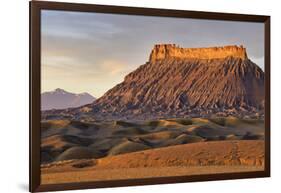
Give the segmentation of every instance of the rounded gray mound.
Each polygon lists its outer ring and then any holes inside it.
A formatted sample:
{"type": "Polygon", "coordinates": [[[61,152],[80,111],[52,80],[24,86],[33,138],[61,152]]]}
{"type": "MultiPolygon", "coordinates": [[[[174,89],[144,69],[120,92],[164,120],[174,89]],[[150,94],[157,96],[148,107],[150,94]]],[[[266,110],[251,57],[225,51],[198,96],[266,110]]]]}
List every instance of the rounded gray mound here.
{"type": "Polygon", "coordinates": [[[150,149],[150,147],[146,145],[134,142],[129,141],[125,141],[127,142],[124,142],[114,147],[109,151],[108,155],[115,155],[127,153],[139,151],[144,150],[150,149]]]}
{"type": "Polygon", "coordinates": [[[81,147],[77,146],[78,147],[72,147],[66,150],[62,153],[56,158],[56,161],[70,160],[75,159],[89,159],[94,157],[94,155],[90,148],[85,147],[81,147]]]}

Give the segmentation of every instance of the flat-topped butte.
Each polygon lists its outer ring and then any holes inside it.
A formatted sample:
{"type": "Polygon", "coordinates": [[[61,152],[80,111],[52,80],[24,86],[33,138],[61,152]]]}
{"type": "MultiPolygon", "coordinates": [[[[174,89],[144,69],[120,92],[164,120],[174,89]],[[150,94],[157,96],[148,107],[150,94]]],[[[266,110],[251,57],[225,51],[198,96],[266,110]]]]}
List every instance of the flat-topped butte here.
{"type": "Polygon", "coordinates": [[[236,58],[247,59],[248,57],[247,58],[246,48],[242,46],[232,45],[220,47],[195,48],[182,48],[174,44],[156,44],[152,50],[151,54],[150,55],[150,62],[155,62],[156,60],[160,60],[169,58],[173,58],[188,59],[188,58],[195,59],[216,59],[229,57],[231,56],[236,58]]]}

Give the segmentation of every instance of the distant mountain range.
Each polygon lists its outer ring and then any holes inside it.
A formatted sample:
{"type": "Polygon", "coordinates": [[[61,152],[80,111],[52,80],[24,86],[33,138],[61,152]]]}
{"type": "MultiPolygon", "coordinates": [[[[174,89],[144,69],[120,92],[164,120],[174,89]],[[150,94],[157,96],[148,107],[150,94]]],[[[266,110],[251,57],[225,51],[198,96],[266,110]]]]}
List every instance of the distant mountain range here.
{"type": "Polygon", "coordinates": [[[77,107],[88,104],[92,103],[95,99],[96,98],[87,93],[81,93],[79,94],[71,93],[59,88],[58,88],[53,91],[45,92],[41,94],[41,110],[61,109],[71,108],[73,107],[77,107]]]}

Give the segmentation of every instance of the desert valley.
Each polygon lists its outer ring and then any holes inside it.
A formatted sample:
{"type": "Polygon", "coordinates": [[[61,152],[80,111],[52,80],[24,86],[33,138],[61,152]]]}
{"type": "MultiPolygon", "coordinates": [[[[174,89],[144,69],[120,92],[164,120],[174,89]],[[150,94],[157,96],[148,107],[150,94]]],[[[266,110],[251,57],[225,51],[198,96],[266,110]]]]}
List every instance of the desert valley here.
{"type": "MultiPolygon", "coordinates": [[[[102,96],[96,99],[92,96],[78,95],[70,94],[69,102],[72,106],[57,108],[51,106],[45,98],[46,106],[42,109],[41,134],[41,180],[43,184],[143,178],[171,176],[180,176],[206,174],[260,171],[264,170],[264,135],[265,131],[264,118],[264,71],[248,58],[246,50],[243,46],[232,46],[201,48],[182,48],[173,44],[157,44],[152,49],[148,61],[124,77],[124,81],[118,84],[109,90],[102,96]]],[[[63,92],[60,88],[57,92],[63,92]]]]}

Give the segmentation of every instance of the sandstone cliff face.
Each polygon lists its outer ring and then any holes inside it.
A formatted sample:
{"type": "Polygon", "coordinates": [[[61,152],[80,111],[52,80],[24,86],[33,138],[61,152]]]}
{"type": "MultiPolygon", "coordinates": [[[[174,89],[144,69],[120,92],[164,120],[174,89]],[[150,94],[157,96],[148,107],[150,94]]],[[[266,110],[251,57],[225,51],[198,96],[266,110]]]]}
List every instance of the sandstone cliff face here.
{"type": "Polygon", "coordinates": [[[155,45],[150,55],[150,62],[154,62],[158,60],[173,58],[184,59],[212,59],[225,58],[229,56],[235,57],[236,58],[247,59],[246,49],[242,46],[228,46],[220,47],[198,48],[181,48],[177,46],[174,44],[163,44],[159,45],[155,45]]]}
{"type": "Polygon", "coordinates": [[[258,114],[263,114],[264,86],[264,72],[247,57],[246,49],[242,47],[233,46],[206,48],[180,48],[173,45],[156,45],[151,52],[149,61],[125,77],[124,81],[111,89],[93,103],[87,106],[94,117],[107,118],[149,119],[165,117],[211,116],[215,114],[226,116],[230,115],[239,116],[258,114]]]}

